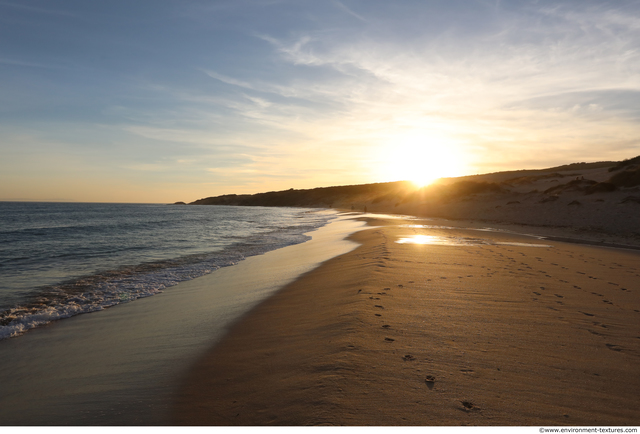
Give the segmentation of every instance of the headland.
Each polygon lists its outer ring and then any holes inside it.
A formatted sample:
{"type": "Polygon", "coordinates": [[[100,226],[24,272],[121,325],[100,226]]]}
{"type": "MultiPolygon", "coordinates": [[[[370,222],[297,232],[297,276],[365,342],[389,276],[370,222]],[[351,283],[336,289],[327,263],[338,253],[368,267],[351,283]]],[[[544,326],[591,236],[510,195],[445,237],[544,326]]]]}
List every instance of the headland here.
{"type": "Polygon", "coordinates": [[[247,195],[231,194],[194,200],[190,205],[288,206],[315,207],[459,220],[512,229],[514,225],[525,225],[527,233],[536,233],[608,244],[623,244],[640,246],[640,156],[621,161],[607,161],[595,163],[577,163],[537,170],[519,170],[453,178],[444,178],[429,186],[417,188],[407,181],[307,189],[293,189],[247,195]]]}

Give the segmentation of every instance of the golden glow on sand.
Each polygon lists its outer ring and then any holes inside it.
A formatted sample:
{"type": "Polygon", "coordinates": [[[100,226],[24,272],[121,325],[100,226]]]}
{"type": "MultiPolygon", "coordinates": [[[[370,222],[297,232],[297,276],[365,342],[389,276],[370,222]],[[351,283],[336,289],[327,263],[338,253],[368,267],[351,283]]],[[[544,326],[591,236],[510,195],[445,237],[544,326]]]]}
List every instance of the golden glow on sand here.
{"type": "Polygon", "coordinates": [[[384,150],[382,156],[387,178],[395,180],[409,180],[418,187],[426,186],[443,177],[452,177],[464,175],[465,164],[463,156],[459,154],[456,144],[446,138],[417,133],[402,136],[389,141],[384,150]]]}
{"type": "Polygon", "coordinates": [[[538,247],[551,248],[551,245],[514,242],[499,242],[488,239],[461,237],[451,237],[428,235],[421,235],[417,234],[398,239],[395,243],[404,244],[435,245],[446,246],[459,246],[482,245],[501,245],[521,247],[538,247]]]}

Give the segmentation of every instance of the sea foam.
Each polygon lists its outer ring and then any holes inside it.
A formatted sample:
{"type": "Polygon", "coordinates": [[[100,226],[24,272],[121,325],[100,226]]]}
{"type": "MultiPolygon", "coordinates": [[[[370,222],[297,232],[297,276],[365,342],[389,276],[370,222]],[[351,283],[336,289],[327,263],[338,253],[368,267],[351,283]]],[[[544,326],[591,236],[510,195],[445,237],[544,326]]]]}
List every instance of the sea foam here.
{"type": "MultiPolygon", "coordinates": [[[[206,216],[191,224],[171,228],[172,221],[180,218],[181,214],[162,220],[162,224],[153,225],[146,222],[143,228],[138,223],[144,216],[140,209],[133,207],[129,210],[136,218],[126,220],[131,237],[137,237],[137,241],[128,245],[114,246],[109,243],[109,232],[104,230],[104,225],[118,226],[116,222],[103,219],[88,230],[86,222],[79,220],[77,232],[88,232],[87,243],[81,246],[85,254],[77,254],[64,244],[57,252],[48,252],[46,260],[50,268],[56,266],[69,269],[70,278],[12,293],[5,286],[4,295],[10,294],[15,302],[0,311],[0,340],[21,335],[28,330],[53,321],[102,310],[120,304],[155,295],[176,284],[208,274],[220,268],[234,265],[245,258],[311,239],[305,233],[325,225],[336,213],[286,209],[264,209],[229,207],[186,207],[199,209],[193,212],[206,216]],[[171,256],[171,246],[177,246],[175,256],[168,259],[124,264],[104,270],[98,270],[106,248],[113,250],[115,255],[126,250],[145,252],[140,257],[171,256]],[[96,272],[73,276],[75,263],[79,269],[87,269],[87,260],[96,268],[96,272]],[[193,235],[194,230],[200,231],[214,250],[206,252],[207,243],[201,243],[199,238],[193,235]],[[92,236],[106,238],[93,247],[90,242],[92,236]],[[139,232],[158,231],[158,236],[144,237],[139,232]],[[184,239],[191,239],[194,249],[185,243],[184,239]],[[157,243],[157,237],[166,239],[167,243],[157,243]],[[198,253],[187,254],[195,249],[198,253]]],[[[41,229],[40,237],[50,237],[49,244],[55,246],[55,237],[59,236],[59,225],[53,230],[47,228],[41,229]]],[[[5,274],[13,258],[6,253],[3,263],[5,274]]],[[[74,236],[72,225],[65,225],[65,236],[74,236]]],[[[131,260],[131,254],[121,254],[121,260],[131,260]]],[[[9,236],[20,237],[16,233],[24,230],[16,228],[9,236]]],[[[39,259],[33,255],[27,258],[31,264],[39,259]]],[[[30,268],[25,265],[23,272],[28,273],[30,268]]],[[[115,236],[113,242],[120,240],[121,236],[115,236]]],[[[32,232],[25,236],[31,238],[32,232]]]]}

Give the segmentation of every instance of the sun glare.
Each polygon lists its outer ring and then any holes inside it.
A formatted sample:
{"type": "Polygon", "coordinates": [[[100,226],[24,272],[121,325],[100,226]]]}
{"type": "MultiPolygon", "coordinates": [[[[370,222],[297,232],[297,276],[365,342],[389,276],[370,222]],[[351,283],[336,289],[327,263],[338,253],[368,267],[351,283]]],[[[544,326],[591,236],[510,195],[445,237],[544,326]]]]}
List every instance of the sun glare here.
{"type": "Polygon", "coordinates": [[[458,151],[456,145],[446,138],[438,137],[431,137],[419,134],[404,136],[388,142],[383,154],[385,170],[389,179],[410,181],[418,187],[426,186],[443,177],[452,177],[464,175],[464,160],[458,151]]]}

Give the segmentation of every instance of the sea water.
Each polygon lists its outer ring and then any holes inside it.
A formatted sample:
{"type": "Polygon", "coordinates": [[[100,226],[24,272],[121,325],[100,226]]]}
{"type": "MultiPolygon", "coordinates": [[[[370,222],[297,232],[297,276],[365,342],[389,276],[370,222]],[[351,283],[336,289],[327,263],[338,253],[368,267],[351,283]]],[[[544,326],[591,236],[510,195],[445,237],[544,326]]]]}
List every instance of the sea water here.
{"type": "Polygon", "coordinates": [[[7,330],[15,336],[0,340],[0,425],[31,425],[52,426],[75,425],[165,425],[171,422],[172,403],[186,374],[197,360],[210,351],[242,316],[293,280],[331,258],[355,249],[358,244],[345,238],[365,225],[354,214],[341,214],[328,210],[191,206],[66,204],[3,204],[4,240],[13,240],[13,251],[3,244],[3,300],[8,301],[7,330]],[[17,272],[16,264],[21,264],[22,272],[17,272]]]}
{"type": "Polygon", "coordinates": [[[40,203],[0,202],[0,340],[15,337],[43,324],[77,315],[101,310],[119,304],[154,295],[175,284],[207,274],[221,267],[233,265],[247,257],[309,240],[307,233],[324,225],[336,215],[330,211],[294,208],[214,206],[173,206],[152,204],[40,203]]]}

